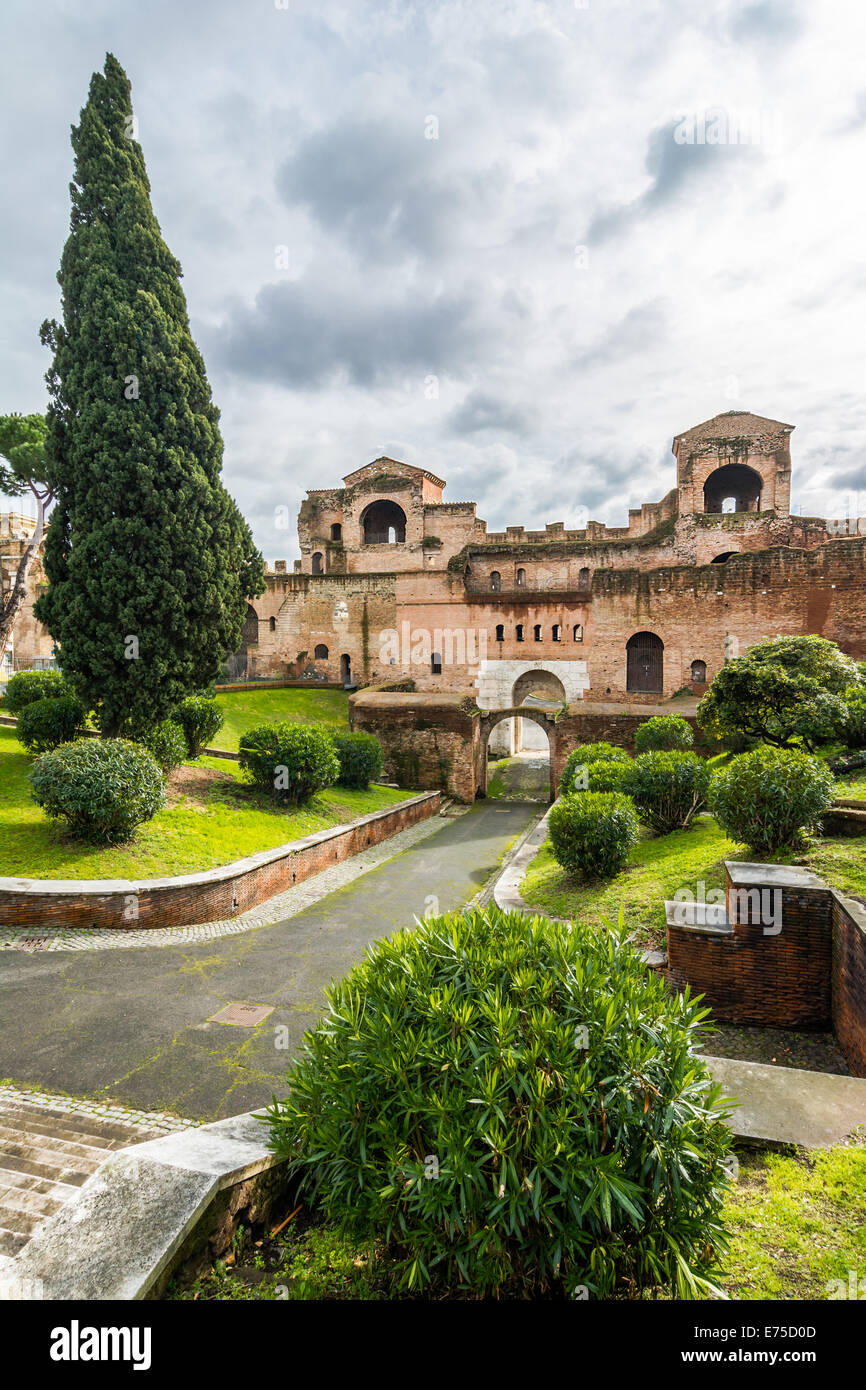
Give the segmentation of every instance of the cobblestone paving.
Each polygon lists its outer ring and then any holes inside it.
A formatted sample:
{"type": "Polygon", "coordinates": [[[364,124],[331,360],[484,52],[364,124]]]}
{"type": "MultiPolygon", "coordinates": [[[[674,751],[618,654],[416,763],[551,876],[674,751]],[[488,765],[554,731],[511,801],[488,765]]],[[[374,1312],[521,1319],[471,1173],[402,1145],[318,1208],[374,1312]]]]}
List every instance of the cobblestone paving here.
{"type": "Polygon", "coordinates": [[[0,1084],[0,1102],[20,1101],[46,1109],[72,1114],[86,1115],[93,1118],[130,1125],[140,1125],[149,1130],[157,1130],[165,1133],[178,1132],[203,1122],[199,1120],[184,1119],[162,1112],[149,1112],[121,1105],[109,1104],[17,1086],[0,1084]]]}
{"type": "MultiPolygon", "coordinates": [[[[0,951],[21,951],[29,953],[48,951],[82,951],[182,945],[221,938],[292,917],[326,896],[374,869],[403,850],[419,842],[442,827],[442,815],[434,815],[365,851],[317,874],[235,918],[177,928],[152,929],[44,928],[36,934],[31,928],[0,927],[0,951]]],[[[465,813],[466,808],[453,806],[446,811],[446,819],[465,813]]]]}

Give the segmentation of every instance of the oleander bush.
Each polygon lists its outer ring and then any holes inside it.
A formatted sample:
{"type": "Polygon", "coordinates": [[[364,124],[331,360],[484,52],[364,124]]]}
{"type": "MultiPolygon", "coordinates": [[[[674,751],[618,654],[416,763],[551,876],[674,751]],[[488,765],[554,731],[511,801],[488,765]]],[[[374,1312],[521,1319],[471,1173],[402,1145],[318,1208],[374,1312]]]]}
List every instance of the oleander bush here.
{"type": "Polygon", "coordinates": [[[32,671],[19,671],[9,678],[5,690],[5,711],[11,715],[16,715],[28,705],[44,699],[66,696],[72,693],[65,681],[61,672],[57,670],[32,671]]]}
{"type": "Polygon", "coordinates": [[[743,842],[755,851],[768,852],[796,843],[803,832],[818,824],[834,798],[834,777],[823,760],[799,750],[763,747],[737,757],[714,775],[708,803],[718,822],[732,838],[743,842]]]}
{"type": "Polygon", "coordinates": [[[152,753],[164,774],[171,772],[184,762],[189,752],[184,729],[176,719],[165,719],[141,737],[139,742],[152,753]]]}
{"type": "Polygon", "coordinates": [[[570,791],[570,795],[585,791],[595,792],[622,791],[628,795],[632,765],[631,760],[600,760],[578,767],[574,771],[570,791]]]}
{"type": "Polygon", "coordinates": [[[271,794],[279,803],[296,805],[306,801],[319,791],[337,782],[340,774],[340,764],[331,734],[319,727],[284,722],[259,727],[242,734],[239,745],[240,766],[257,786],[271,794]]]}
{"type": "Polygon", "coordinates": [[[185,737],[189,756],[196,760],[200,755],[201,751],[222,727],[223,717],[214,700],[206,695],[188,696],[183,700],[171,717],[175,721],[181,726],[185,737]]]}
{"type": "Polygon", "coordinates": [[[152,817],[165,803],[165,788],[161,771],[153,755],[138,743],[120,739],[88,739],[65,744],[39,757],[29,774],[34,798],[49,817],[65,819],[72,833],[93,843],[117,843],[129,839],[138,825],[152,817]]]}
{"type": "Polygon", "coordinates": [[[628,863],[629,854],[639,836],[638,818],[630,798],[621,792],[600,792],[588,791],[570,794],[560,798],[551,809],[548,819],[548,829],[554,856],[562,868],[582,879],[611,878],[628,863]]]}
{"type": "Polygon", "coordinates": [[[504,912],[493,906],[432,919],[374,944],[363,961],[328,990],[329,1012],[305,1040],[304,1053],[288,1074],[288,1094],[267,1110],[272,1145],[307,1202],[356,1240],[385,1246],[404,1288],[463,1298],[635,1298],[660,1289],[682,1299],[720,1296],[716,1278],[727,1240],[721,1221],[730,1138],[719,1091],[700,1055],[707,1011],[668,990],[630,943],[622,926],[605,929],[504,912]]]}
{"type": "Polygon", "coordinates": [[[560,780],[560,793],[564,795],[571,791],[577,768],[588,767],[597,761],[631,763],[631,757],[625,750],[603,741],[595,743],[580,745],[569,754],[560,780]]]}
{"type": "Polygon", "coordinates": [[[840,733],[841,738],[849,749],[859,749],[866,748],[866,686],[858,686],[847,691],[843,697],[845,709],[844,718],[840,733]]]}
{"type": "Polygon", "coordinates": [[[18,714],[16,730],[16,738],[29,752],[40,754],[74,740],[78,732],[85,725],[86,711],[82,702],[71,693],[52,697],[46,697],[24,705],[18,714]]]}
{"type": "Polygon", "coordinates": [[[712,775],[711,767],[694,752],[673,750],[645,752],[634,759],[628,789],[641,820],[659,835],[688,827],[694,815],[705,806],[712,775]]]}
{"type": "Polygon", "coordinates": [[[635,732],[634,743],[636,755],[651,751],[687,750],[692,748],[694,740],[692,728],[684,718],[674,715],[653,716],[639,725],[635,732]]]}
{"type": "Polygon", "coordinates": [[[340,765],[339,784],[350,788],[364,789],[381,777],[384,761],[382,746],[374,736],[363,732],[337,733],[331,735],[340,765]]]}

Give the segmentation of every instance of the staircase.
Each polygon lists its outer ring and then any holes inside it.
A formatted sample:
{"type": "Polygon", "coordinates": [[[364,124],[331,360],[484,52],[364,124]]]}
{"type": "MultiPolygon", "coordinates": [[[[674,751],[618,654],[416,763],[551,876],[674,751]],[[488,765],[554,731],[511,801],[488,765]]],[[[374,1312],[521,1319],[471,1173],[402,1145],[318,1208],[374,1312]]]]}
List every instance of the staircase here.
{"type": "Polygon", "coordinates": [[[140,1124],[104,1119],[86,1113],[48,1108],[16,1098],[0,1097],[0,1265],[18,1254],[44,1219],[55,1214],[113,1150],[162,1136],[162,1128],[145,1128],[140,1124]]]}

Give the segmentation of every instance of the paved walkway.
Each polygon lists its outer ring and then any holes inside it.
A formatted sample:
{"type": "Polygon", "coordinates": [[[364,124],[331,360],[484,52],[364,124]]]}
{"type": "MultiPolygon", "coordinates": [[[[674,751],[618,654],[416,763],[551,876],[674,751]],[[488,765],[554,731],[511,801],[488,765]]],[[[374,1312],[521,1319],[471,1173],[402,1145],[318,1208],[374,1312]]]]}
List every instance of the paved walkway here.
{"type": "Polygon", "coordinates": [[[219,939],[173,946],[106,951],[3,952],[0,956],[0,1076],[43,1088],[198,1119],[215,1119],[260,1107],[282,1090],[286,1068],[305,1031],[320,1016],[323,989],[360,959],[367,945],[431,911],[448,911],[464,905],[485,885],[509,844],[540,810],[533,803],[485,801],[386,863],[287,920],[219,939]],[[264,1006],[268,1016],[252,1028],[212,1021],[212,1016],[233,1002],[264,1006]]]}

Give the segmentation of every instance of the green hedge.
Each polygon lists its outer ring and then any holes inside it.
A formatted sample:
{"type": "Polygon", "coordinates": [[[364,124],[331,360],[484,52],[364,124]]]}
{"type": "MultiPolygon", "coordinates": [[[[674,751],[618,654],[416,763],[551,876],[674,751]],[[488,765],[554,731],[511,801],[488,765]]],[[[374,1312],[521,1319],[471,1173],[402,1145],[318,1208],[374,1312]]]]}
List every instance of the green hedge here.
{"type": "Polygon", "coordinates": [[[200,756],[201,751],[222,727],[223,717],[212,697],[200,695],[187,697],[178,707],[171,717],[182,728],[186,741],[188,753],[194,760],[200,756]]]}
{"type": "Polygon", "coordinates": [[[318,727],[285,722],[258,727],[243,734],[239,744],[239,761],[242,768],[256,785],[283,804],[300,804],[321,790],[336,783],[340,773],[340,764],[331,734],[318,727]]]}
{"type": "Polygon", "coordinates": [[[165,803],[165,788],[160,768],[151,754],[138,743],[125,740],[81,739],[44,754],[36,760],[30,775],[34,798],[48,816],[65,819],[72,833],[94,843],[116,843],[130,838],[138,824],[151,818],[165,803]]]}
{"type": "Polygon", "coordinates": [[[381,777],[384,763],[383,751],[380,743],[374,736],[362,732],[338,733],[331,734],[340,766],[339,783],[344,786],[363,790],[381,777]]]}
{"type": "Polygon", "coordinates": [[[630,763],[632,757],[623,749],[602,740],[595,743],[579,745],[568,755],[560,781],[559,792],[564,795],[572,790],[572,783],[578,768],[587,767],[598,761],[630,763]]]}
{"type": "Polygon", "coordinates": [[[627,863],[629,854],[638,838],[639,828],[634,806],[628,796],[618,792],[595,792],[589,791],[560,797],[551,810],[548,819],[548,828],[554,856],[562,868],[583,879],[608,878],[619,872],[627,863]]]}
{"type": "Polygon", "coordinates": [[[687,750],[692,748],[694,740],[692,728],[684,718],[674,715],[651,717],[639,725],[635,732],[634,743],[636,755],[651,751],[687,750]]]}
{"type": "Polygon", "coordinates": [[[493,906],[431,920],[373,944],[366,959],[328,990],[328,1014],[306,1038],[304,1056],[288,1074],[288,1095],[268,1110],[272,1145],[307,1203],[364,1242],[383,1245],[396,1262],[401,1285],[439,1297],[540,1299],[638,1297],[659,1288],[678,1298],[720,1296],[715,1282],[727,1239],[720,1223],[730,1139],[717,1089],[700,1054],[706,1010],[668,990],[620,931],[501,912],[493,906]]]}
{"type": "Polygon", "coordinates": [[[86,713],[83,703],[75,696],[62,694],[54,697],[46,697],[25,705],[19,712],[16,729],[17,740],[30,752],[40,754],[74,740],[78,732],[85,725],[86,713]]]}
{"type": "Polygon", "coordinates": [[[164,773],[169,773],[184,762],[189,752],[186,736],[180,723],[173,719],[165,719],[137,741],[151,752],[164,773]]]}
{"type": "Polygon", "coordinates": [[[654,751],[641,754],[634,761],[628,789],[641,820],[658,834],[665,834],[676,829],[687,828],[695,814],[705,806],[712,775],[710,766],[693,752],[677,751],[654,751]]]}
{"type": "Polygon", "coordinates": [[[816,825],[833,800],[835,785],[833,775],[822,760],[798,750],[763,747],[736,757],[715,775],[710,793],[710,808],[718,821],[731,837],[741,841],[757,852],[770,852],[796,842],[802,832],[816,825]]]}
{"type": "Polygon", "coordinates": [[[5,711],[12,715],[16,715],[27,706],[43,699],[55,698],[72,694],[59,670],[46,670],[44,671],[21,671],[10,677],[5,689],[5,711]]]}

